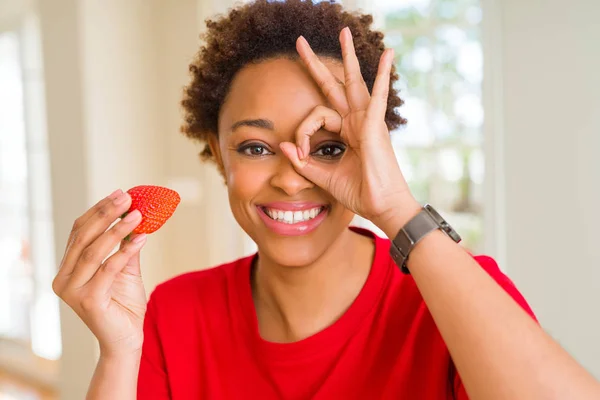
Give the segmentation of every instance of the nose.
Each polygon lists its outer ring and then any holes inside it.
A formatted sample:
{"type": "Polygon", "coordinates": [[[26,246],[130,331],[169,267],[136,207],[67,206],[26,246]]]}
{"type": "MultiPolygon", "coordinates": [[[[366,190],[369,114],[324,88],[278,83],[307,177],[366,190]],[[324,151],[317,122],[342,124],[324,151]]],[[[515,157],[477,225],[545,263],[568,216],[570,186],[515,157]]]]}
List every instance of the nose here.
{"type": "Polygon", "coordinates": [[[314,187],[314,183],[308,180],[297,172],[289,160],[283,155],[281,155],[281,160],[278,164],[270,181],[270,184],[275,188],[282,191],[289,196],[292,197],[304,190],[309,189],[314,187]]]}

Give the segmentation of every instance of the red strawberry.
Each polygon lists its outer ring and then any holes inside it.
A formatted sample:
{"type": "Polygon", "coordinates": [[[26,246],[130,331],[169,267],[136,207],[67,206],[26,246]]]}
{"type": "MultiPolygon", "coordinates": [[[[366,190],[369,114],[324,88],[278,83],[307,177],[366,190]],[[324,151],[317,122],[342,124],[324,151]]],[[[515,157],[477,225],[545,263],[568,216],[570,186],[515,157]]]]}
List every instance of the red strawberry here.
{"type": "Polygon", "coordinates": [[[148,234],[154,232],[160,228],[173,214],[180,201],[180,195],[175,191],[165,187],[146,185],[132,187],[127,192],[132,197],[132,202],[129,210],[123,216],[136,209],[140,211],[142,215],[142,222],[134,229],[133,233],[139,234],[144,233],[148,234]]]}

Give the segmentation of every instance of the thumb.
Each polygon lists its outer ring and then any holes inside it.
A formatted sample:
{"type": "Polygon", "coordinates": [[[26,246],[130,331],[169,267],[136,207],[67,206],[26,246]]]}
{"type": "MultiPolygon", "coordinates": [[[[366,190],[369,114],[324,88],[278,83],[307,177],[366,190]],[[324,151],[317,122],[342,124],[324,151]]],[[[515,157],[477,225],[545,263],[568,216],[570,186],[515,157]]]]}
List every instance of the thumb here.
{"type": "Polygon", "coordinates": [[[315,162],[307,155],[303,157],[301,155],[301,149],[291,142],[283,142],[279,144],[282,151],[290,161],[296,171],[307,179],[325,190],[329,190],[331,179],[331,171],[325,166],[315,162]]]}

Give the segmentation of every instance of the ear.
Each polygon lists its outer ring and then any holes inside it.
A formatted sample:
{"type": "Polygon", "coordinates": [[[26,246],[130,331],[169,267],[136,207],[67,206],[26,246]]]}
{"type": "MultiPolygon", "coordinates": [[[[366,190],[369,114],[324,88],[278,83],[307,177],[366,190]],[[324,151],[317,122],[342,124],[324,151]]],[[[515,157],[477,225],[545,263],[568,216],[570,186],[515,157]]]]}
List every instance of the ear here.
{"type": "Polygon", "coordinates": [[[207,142],[211,152],[217,165],[219,171],[225,180],[225,174],[223,160],[222,155],[220,149],[218,135],[216,134],[211,134],[208,138],[207,142]]]}

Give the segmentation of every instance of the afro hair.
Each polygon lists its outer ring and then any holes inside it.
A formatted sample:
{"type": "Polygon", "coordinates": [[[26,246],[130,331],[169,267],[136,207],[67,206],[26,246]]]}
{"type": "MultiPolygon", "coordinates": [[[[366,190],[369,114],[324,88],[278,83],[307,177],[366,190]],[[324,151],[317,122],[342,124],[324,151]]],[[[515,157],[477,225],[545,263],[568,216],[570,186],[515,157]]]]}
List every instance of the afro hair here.
{"type": "MultiPolygon", "coordinates": [[[[345,11],[340,4],[330,1],[296,0],[276,1],[258,0],[232,9],[225,15],[206,21],[207,29],[202,36],[204,43],[189,68],[191,81],[185,89],[182,104],[184,112],[184,124],[181,131],[189,137],[206,144],[201,154],[203,159],[215,160],[207,143],[208,135],[218,135],[218,123],[219,113],[236,73],[246,65],[280,57],[297,58],[296,41],[300,35],[305,37],[317,55],[343,61],[339,39],[340,31],[347,26],[352,32],[356,53],[364,80],[371,93],[380,59],[385,48],[382,33],[371,29],[373,19],[371,15],[345,11]]],[[[392,130],[407,122],[396,111],[403,103],[393,85],[399,77],[393,67],[390,79],[390,88],[385,119],[388,129],[392,130]]]]}

